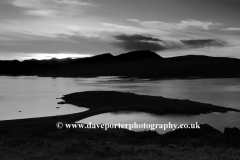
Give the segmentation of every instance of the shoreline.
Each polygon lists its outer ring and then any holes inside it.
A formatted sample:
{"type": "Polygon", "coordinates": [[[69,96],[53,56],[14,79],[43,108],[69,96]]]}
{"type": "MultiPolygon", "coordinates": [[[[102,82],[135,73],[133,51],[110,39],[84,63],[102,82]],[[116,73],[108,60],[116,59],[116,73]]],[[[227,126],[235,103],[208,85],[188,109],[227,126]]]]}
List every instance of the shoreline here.
{"type": "Polygon", "coordinates": [[[58,103],[65,104],[69,104],[73,105],[77,107],[81,107],[88,108],[88,110],[81,112],[52,116],[35,117],[29,118],[17,119],[1,120],[0,122],[28,121],[53,120],[61,120],[70,122],[74,122],[92,116],[104,113],[125,111],[129,112],[141,112],[159,115],[183,115],[187,116],[204,114],[213,113],[225,113],[231,111],[236,112],[240,112],[240,110],[232,108],[213,105],[212,104],[197,102],[189,100],[175,99],[167,98],[159,96],[139,95],[134,93],[114,91],[84,91],[82,92],[77,92],[65,95],[62,97],[56,99],[61,99],[64,101],[58,103]],[[191,107],[196,106],[193,108],[191,107]]]}
{"type": "Polygon", "coordinates": [[[231,108],[218,106],[210,104],[197,102],[189,100],[183,100],[167,98],[159,96],[140,95],[132,93],[127,92],[111,91],[86,91],[84,92],[78,92],[65,95],[61,98],[65,103],[75,105],[75,106],[88,108],[90,109],[84,112],[100,112],[104,113],[108,112],[131,111],[137,111],[156,114],[159,115],[167,115],[165,114],[174,115],[194,115],[205,114],[214,112],[225,113],[229,111],[233,111],[240,112],[240,110],[231,108]]]}
{"type": "MultiPolygon", "coordinates": [[[[172,101],[179,103],[187,103],[199,105],[204,108],[204,106],[212,107],[216,111],[228,111],[233,109],[221,107],[211,105],[194,102],[186,100],[177,100],[160,97],[146,96],[142,96],[129,93],[113,92],[93,91],[83,92],[66,95],[61,98],[66,100],[65,103],[83,103],[90,109],[88,111],[66,115],[47,117],[12,120],[0,121],[0,159],[15,160],[16,158],[29,160],[34,159],[43,159],[66,160],[71,159],[76,160],[80,158],[84,160],[98,159],[121,160],[119,159],[131,160],[136,158],[136,155],[141,155],[141,160],[160,159],[169,159],[177,160],[181,159],[188,160],[202,160],[203,155],[207,159],[212,159],[212,155],[223,157],[223,159],[238,159],[240,155],[240,128],[230,128],[226,127],[223,133],[207,124],[201,124],[199,129],[178,129],[162,134],[160,134],[155,131],[143,131],[137,132],[133,130],[123,129],[110,129],[106,130],[98,128],[89,129],[85,128],[66,129],[68,128],[57,129],[56,122],[72,123],[77,119],[85,117],[95,113],[103,112],[104,111],[129,109],[128,106],[123,108],[118,104],[110,103],[111,107],[103,105],[107,102],[113,102],[114,98],[103,99],[99,94],[103,96],[110,96],[117,97],[122,94],[120,99],[124,100],[123,96],[129,100],[127,101],[121,101],[132,106],[131,99],[135,100],[135,95],[140,101],[136,103],[144,106],[134,107],[130,109],[146,109],[141,101],[145,101],[154,106],[154,102],[147,99],[160,99],[161,102],[172,101]],[[94,100],[100,98],[97,106],[90,102],[95,102],[94,100]],[[90,97],[92,101],[88,101],[90,97]]],[[[158,111],[162,114],[166,114],[173,110],[163,109],[158,111]]],[[[200,112],[200,109],[198,113],[206,113],[206,110],[200,112]]],[[[152,111],[157,111],[153,106],[152,111]]],[[[198,112],[189,112],[193,114],[198,112]]],[[[146,111],[150,111],[148,108],[146,111]]]]}
{"type": "Polygon", "coordinates": [[[121,79],[124,80],[130,79],[143,80],[145,79],[154,81],[157,80],[194,80],[211,79],[240,79],[240,76],[232,77],[233,76],[221,77],[223,76],[217,77],[212,76],[206,77],[202,76],[192,77],[161,77],[137,76],[128,76],[110,75],[106,75],[100,76],[96,75],[90,76],[47,76],[35,75],[29,74],[31,75],[17,74],[0,74],[0,77],[31,77],[48,78],[91,78],[108,77],[116,77],[121,79]]]}
{"type": "Polygon", "coordinates": [[[188,100],[182,100],[153,96],[143,95],[139,95],[132,93],[121,92],[113,91],[87,91],[83,92],[79,92],[65,95],[61,98],[65,101],[64,103],[72,104],[73,105],[88,108],[88,110],[81,112],[69,114],[53,116],[21,119],[8,120],[4,120],[0,121],[0,126],[7,126],[1,128],[5,128],[9,125],[13,125],[13,130],[21,130],[17,125],[24,126],[30,125],[32,126],[37,125],[41,125],[46,124],[46,128],[54,125],[58,122],[64,122],[73,123],[92,116],[97,115],[104,113],[114,112],[129,111],[136,111],[159,115],[195,115],[213,113],[217,112],[220,113],[225,113],[229,111],[240,112],[239,110],[231,108],[216,106],[209,104],[201,103],[188,100]]]}

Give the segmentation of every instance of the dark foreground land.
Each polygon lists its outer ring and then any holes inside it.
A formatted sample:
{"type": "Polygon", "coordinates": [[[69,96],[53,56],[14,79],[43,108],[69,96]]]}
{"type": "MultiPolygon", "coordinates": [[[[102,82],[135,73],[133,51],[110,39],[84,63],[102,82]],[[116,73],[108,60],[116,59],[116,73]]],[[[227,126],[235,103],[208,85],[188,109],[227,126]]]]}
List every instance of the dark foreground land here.
{"type": "MultiPolygon", "coordinates": [[[[3,160],[96,160],[100,159],[107,160],[186,160],[239,160],[240,154],[240,129],[225,129],[224,134],[215,129],[207,125],[202,125],[200,129],[196,130],[192,129],[182,129],[160,135],[153,131],[143,132],[135,132],[122,129],[112,129],[107,131],[98,129],[90,129],[58,130],[50,132],[40,133],[36,132],[31,134],[4,130],[0,130],[0,159],[3,160]]],[[[44,124],[37,126],[44,131],[44,124]]]]}
{"type": "Polygon", "coordinates": [[[124,129],[110,129],[106,131],[102,129],[56,129],[56,122],[74,122],[91,115],[108,112],[128,110],[133,111],[141,111],[159,114],[197,114],[213,112],[217,112],[238,111],[232,109],[194,102],[186,100],[179,100],[167,99],[162,97],[142,96],[136,94],[104,91],[92,91],[90,92],[83,92],[66,95],[62,98],[65,102],[89,108],[89,110],[81,113],[59,116],[48,117],[19,120],[0,121],[0,160],[94,160],[98,159],[115,160],[159,160],[157,159],[169,160],[238,160],[240,156],[240,130],[236,128],[225,128],[224,134],[217,130],[206,124],[200,126],[200,129],[180,129],[161,135],[154,131],[135,132],[124,129]]]}

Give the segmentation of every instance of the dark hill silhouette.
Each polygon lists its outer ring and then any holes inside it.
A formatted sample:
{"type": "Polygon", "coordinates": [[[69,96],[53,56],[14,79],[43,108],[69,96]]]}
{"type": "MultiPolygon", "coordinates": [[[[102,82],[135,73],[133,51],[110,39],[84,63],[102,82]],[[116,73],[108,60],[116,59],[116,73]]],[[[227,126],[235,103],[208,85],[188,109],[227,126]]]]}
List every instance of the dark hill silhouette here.
{"type": "Polygon", "coordinates": [[[105,53],[105,54],[98,55],[91,57],[82,59],[82,61],[80,62],[85,63],[100,63],[112,61],[114,60],[114,56],[113,55],[109,53],[105,53]]]}
{"type": "Polygon", "coordinates": [[[239,60],[237,59],[225,57],[211,57],[203,55],[187,55],[183,56],[173,57],[169,58],[170,59],[173,61],[192,61],[197,60],[195,61],[204,60],[239,60]]]}
{"type": "Polygon", "coordinates": [[[5,75],[33,75],[53,77],[85,77],[108,76],[121,76],[128,77],[151,78],[235,78],[240,77],[240,73],[237,68],[240,68],[240,60],[238,59],[221,57],[215,57],[192,55],[168,58],[163,58],[154,52],[143,50],[145,51],[135,51],[126,53],[116,56],[114,56],[109,53],[86,58],[70,59],[72,58],[62,59],[38,60],[26,60],[22,62],[14,60],[15,61],[0,61],[0,68],[1,66],[0,74],[5,75]]]}
{"type": "Polygon", "coordinates": [[[117,57],[116,55],[116,59],[120,61],[135,61],[145,59],[159,59],[163,58],[154,52],[146,50],[141,50],[143,51],[134,51],[118,55],[117,57]]]}

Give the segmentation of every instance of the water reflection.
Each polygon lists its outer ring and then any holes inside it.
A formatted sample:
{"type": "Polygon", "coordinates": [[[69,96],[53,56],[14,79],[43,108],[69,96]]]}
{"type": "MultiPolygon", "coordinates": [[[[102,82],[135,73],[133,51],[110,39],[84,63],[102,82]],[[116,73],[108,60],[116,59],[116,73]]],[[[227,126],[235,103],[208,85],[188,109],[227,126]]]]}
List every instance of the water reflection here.
{"type": "MultiPolygon", "coordinates": [[[[230,112],[226,114],[215,113],[190,116],[168,115],[155,115],[146,113],[138,112],[133,112],[129,113],[107,113],[90,117],[77,122],[80,123],[84,123],[89,124],[90,122],[94,124],[102,124],[100,123],[109,124],[119,124],[117,123],[126,124],[135,124],[133,123],[142,124],[170,124],[168,123],[175,124],[194,124],[197,122],[203,124],[208,124],[215,127],[216,128],[223,132],[225,127],[236,127],[240,128],[240,114],[235,112],[230,112]]],[[[174,130],[169,128],[165,130],[161,129],[156,129],[157,132],[161,134],[174,130]]],[[[132,130],[139,131],[148,130],[146,129],[138,129],[136,128],[132,130]]]]}
{"type": "MultiPolygon", "coordinates": [[[[222,106],[240,109],[240,79],[211,79],[189,80],[155,80],[121,79],[117,77],[82,78],[63,78],[31,77],[24,76],[16,77],[0,76],[0,120],[33,117],[47,116],[65,114],[85,111],[87,109],[69,105],[57,105],[58,100],[56,99],[63,95],[75,92],[94,90],[111,90],[129,92],[146,95],[160,96],[178,99],[185,99],[222,106]],[[55,107],[61,107],[58,109],[55,107]]],[[[144,113],[133,113],[129,114],[123,113],[117,114],[106,113],[108,114],[99,115],[87,120],[102,122],[128,122],[135,122],[155,123],[166,122],[193,122],[198,121],[204,123],[209,123],[222,129],[225,126],[239,126],[240,122],[239,113],[215,114],[202,115],[193,117],[179,116],[156,116],[144,113]]]]}

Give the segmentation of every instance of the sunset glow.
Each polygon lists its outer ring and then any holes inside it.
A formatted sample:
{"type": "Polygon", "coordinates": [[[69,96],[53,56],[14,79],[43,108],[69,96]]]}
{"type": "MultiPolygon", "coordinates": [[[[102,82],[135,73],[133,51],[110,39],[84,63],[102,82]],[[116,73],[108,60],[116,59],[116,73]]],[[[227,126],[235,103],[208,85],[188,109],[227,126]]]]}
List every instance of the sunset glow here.
{"type": "Polygon", "coordinates": [[[0,59],[24,59],[29,57],[38,59],[54,57],[58,58],[69,57],[80,57],[105,53],[118,54],[134,50],[145,49],[154,51],[165,57],[190,54],[200,54],[212,56],[219,56],[240,58],[240,40],[239,36],[240,32],[239,9],[240,1],[234,0],[203,0],[199,1],[193,0],[124,0],[120,1],[114,0],[52,0],[2,0],[0,3],[0,59]],[[61,53],[75,53],[64,55],[61,53]],[[140,35],[140,39],[136,38],[140,35]]]}

